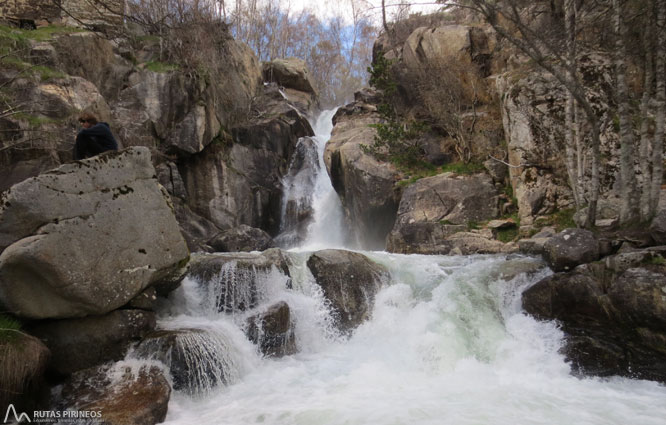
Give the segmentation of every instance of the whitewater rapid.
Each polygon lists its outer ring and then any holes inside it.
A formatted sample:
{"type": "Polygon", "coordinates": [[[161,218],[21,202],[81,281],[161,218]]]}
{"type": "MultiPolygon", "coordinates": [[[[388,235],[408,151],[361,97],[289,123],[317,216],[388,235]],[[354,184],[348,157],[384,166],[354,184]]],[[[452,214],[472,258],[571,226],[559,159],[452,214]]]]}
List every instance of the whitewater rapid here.
{"type": "Polygon", "coordinates": [[[258,312],[279,301],[286,301],[291,311],[298,353],[284,358],[264,358],[242,332],[243,323],[254,311],[239,313],[220,313],[209,305],[211,296],[199,283],[187,277],[160,312],[160,328],[199,328],[215,334],[228,370],[228,385],[204,388],[199,392],[173,391],[165,424],[237,425],[256,424],[285,425],[611,425],[666,425],[666,388],[653,382],[618,378],[585,378],[573,376],[560,351],[564,336],[554,322],[538,322],[521,311],[521,293],[550,272],[539,259],[516,255],[437,256],[407,255],[360,251],[387,268],[391,274],[376,297],[371,319],[359,326],[349,338],[340,336],[334,327],[328,304],[306,265],[310,250],[345,246],[342,210],[323,166],[323,148],[330,135],[332,110],[322,115],[316,126],[320,169],[312,196],[314,219],[301,246],[288,252],[290,278],[275,269],[260,279],[258,312]]]}

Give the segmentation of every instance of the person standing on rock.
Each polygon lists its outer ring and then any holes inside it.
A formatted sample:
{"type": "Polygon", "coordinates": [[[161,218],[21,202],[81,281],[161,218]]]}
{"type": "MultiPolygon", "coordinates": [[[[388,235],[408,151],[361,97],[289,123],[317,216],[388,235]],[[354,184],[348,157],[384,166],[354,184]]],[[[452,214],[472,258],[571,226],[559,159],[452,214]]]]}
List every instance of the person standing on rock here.
{"type": "Polygon", "coordinates": [[[79,117],[79,122],[83,127],[77,135],[73,155],[75,160],[89,158],[97,155],[103,152],[112,150],[114,151],[118,150],[118,145],[107,122],[98,122],[97,118],[91,113],[84,112],[79,117]]]}

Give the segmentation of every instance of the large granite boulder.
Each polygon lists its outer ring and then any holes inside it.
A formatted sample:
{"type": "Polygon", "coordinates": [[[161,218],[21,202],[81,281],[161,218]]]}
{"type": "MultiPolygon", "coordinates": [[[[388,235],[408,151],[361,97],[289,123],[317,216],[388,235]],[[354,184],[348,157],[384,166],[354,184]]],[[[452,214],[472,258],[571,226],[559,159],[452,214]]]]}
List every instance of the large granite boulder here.
{"type": "Polygon", "coordinates": [[[145,148],[134,148],[72,163],[17,184],[4,194],[0,208],[0,297],[3,304],[17,315],[34,319],[80,317],[107,313],[125,304],[149,286],[169,276],[187,260],[189,252],[180,232],[166,193],[154,178],[155,171],[150,161],[150,152],[145,148]]]}
{"type": "Polygon", "coordinates": [[[260,253],[231,253],[205,254],[194,256],[189,266],[189,278],[194,279],[203,289],[206,294],[203,308],[211,313],[224,312],[230,313],[248,310],[257,307],[271,289],[272,284],[282,287],[290,287],[289,262],[287,257],[278,249],[270,249],[260,253]]]}
{"type": "Polygon", "coordinates": [[[372,261],[362,254],[341,250],[323,250],[313,253],[307,261],[307,265],[317,283],[322,289],[326,298],[330,301],[334,316],[336,326],[344,333],[349,333],[370,317],[374,303],[374,296],[389,277],[386,268],[372,261]]]}
{"type": "Polygon", "coordinates": [[[114,120],[121,125],[124,131],[119,134],[119,139],[126,145],[138,145],[156,147],[181,156],[187,156],[200,152],[220,135],[222,129],[231,127],[245,120],[261,80],[261,70],[256,57],[246,45],[228,39],[223,49],[217,50],[218,58],[211,58],[211,74],[224,75],[224,78],[193,78],[182,71],[156,72],[146,69],[136,70],[125,78],[127,82],[112,104],[114,120]]]}
{"type": "Polygon", "coordinates": [[[75,374],[67,381],[62,386],[59,399],[54,410],[61,410],[86,411],[95,416],[90,418],[91,421],[111,425],[152,425],[163,422],[166,417],[171,391],[169,383],[162,370],[155,366],[132,366],[120,363],[109,366],[102,366],[81,371],[75,374]]]}
{"type": "Polygon", "coordinates": [[[543,256],[550,268],[557,272],[571,270],[578,265],[595,261],[599,258],[599,244],[597,239],[591,231],[583,229],[570,228],[563,231],[548,239],[543,246],[543,256]]]}
{"type": "Polygon", "coordinates": [[[262,70],[264,81],[275,82],[284,87],[293,89],[307,93],[316,93],[315,86],[311,78],[306,64],[304,60],[292,57],[291,58],[277,59],[263,64],[262,70]]]}
{"type": "Polygon", "coordinates": [[[109,361],[117,361],[123,359],[131,344],[139,340],[155,328],[156,324],[155,313],[147,311],[122,309],[102,316],[91,316],[79,319],[68,319],[53,321],[41,321],[30,327],[30,333],[41,339],[51,351],[52,355],[49,365],[49,369],[59,375],[68,375],[74,372],[96,366],[109,361]]]}
{"type": "Polygon", "coordinates": [[[267,356],[280,357],[296,353],[297,349],[295,335],[291,318],[290,308],[286,302],[282,301],[270,306],[264,311],[254,315],[246,320],[247,328],[246,333],[251,341],[259,346],[262,353],[267,356]]]}
{"type": "Polygon", "coordinates": [[[450,249],[456,245],[443,241],[454,233],[467,230],[468,225],[497,217],[498,213],[498,194],[490,177],[484,173],[471,176],[457,176],[452,173],[445,173],[440,175],[421,179],[408,187],[401,198],[396,221],[387,243],[387,249],[392,252],[409,253],[445,253],[447,245],[450,249]]]}
{"type": "Polygon", "coordinates": [[[666,249],[661,247],[608,257],[602,262],[581,265],[571,272],[552,275],[537,283],[523,293],[523,306],[527,312],[542,320],[558,320],[567,336],[563,351],[577,372],[603,376],[618,375],[666,382],[666,300],[663,295],[666,282],[666,267],[663,260],[666,249]]]}
{"type": "Polygon", "coordinates": [[[399,178],[399,173],[393,164],[377,161],[373,156],[364,152],[362,147],[372,145],[377,131],[369,125],[380,122],[377,114],[371,113],[348,115],[346,110],[337,112],[334,118],[335,127],[333,129],[331,138],[326,145],[324,160],[334,188],[341,200],[347,221],[354,234],[362,235],[363,249],[384,249],[385,240],[394,223],[400,199],[400,190],[394,185],[399,178]]]}

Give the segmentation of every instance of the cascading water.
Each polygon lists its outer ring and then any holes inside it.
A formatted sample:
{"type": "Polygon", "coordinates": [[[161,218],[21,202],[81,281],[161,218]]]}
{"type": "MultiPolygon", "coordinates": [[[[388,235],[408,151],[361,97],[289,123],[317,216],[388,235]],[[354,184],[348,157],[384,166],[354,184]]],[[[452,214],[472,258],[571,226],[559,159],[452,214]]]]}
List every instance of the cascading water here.
{"type": "MultiPolygon", "coordinates": [[[[515,255],[429,256],[363,252],[368,257],[387,268],[391,277],[376,295],[371,318],[356,329],[350,337],[342,337],[335,327],[330,305],[308,269],[309,250],[343,246],[341,209],[329,181],[320,182],[321,172],[316,176],[312,200],[312,220],[300,248],[287,252],[290,278],[276,267],[262,269],[231,259],[232,254],[219,254],[230,261],[203,280],[189,276],[161,310],[160,327],[168,329],[201,329],[218,334],[225,344],[205,347],[225,359],[228,379],[197,391],[175,390],[170,401],[166,424],[193,424],[358,425],[573,424],[662,425],[666,423],[666,388],[653,382],[616,378],[577,378],[559,352],[564,336],[555,323],[537,321],[521,312],[521,292],[551,272],[537,259],[515,255]],[[282,301],[289,306],[298,353],[280,358],[264,357],[244,333],[249,319],[282,301]],[[253,289],[234,288],[251,279],[253,289]]],[[[322,116],[329,134],[332,111],[322,116]]],[[[324,142],[318,137],[320,168],[324,142]]],[[[246,259],[260,254],[244,254],[246,259]]]]}
{"type": "Polygon", "coordinates": [[[327,173],[323,157],[326,143],[330,138],[333,126],[332,119],[337,109],[333,109],[322,112],[312,125],[315,133],[315,137],[301,139],[297,147],[297,153],[292,160],[289,172],[282,183],[284,187],[282,223],[283,223],[282,235],[277,238],[283,247],[293,248],[297,245],[291,242],[298,241],[298,247],[302,250],[314,250],[326,248],[342,248],[349,239],[343,225],[343,210],[339,199],[333,188],[327,173]],[[297,206],[296,211],[307,212],[308,218],[299,222],[305,224],[305,228],[301,232],[301,239],[293,237],[294,231],[298,226],[293,224],[293,218],[295,214],[288,214],[289,204],[297,206]],[[309,141],[315,141],[312,146],[309,141]],[[307,153],[298,154],[302,151],[307,153]]]}

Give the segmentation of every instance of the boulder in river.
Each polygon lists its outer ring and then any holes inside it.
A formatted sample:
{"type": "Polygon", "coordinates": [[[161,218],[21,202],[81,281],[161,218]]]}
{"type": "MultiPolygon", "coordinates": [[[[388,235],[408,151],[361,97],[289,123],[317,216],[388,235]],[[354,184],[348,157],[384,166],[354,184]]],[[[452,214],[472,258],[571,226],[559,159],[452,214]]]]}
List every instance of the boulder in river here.
{"type": "Polygon", "coordinates": [[[580,265],[571,272],[552,275],[540,281],[523,293],[523,305],[526,311],[540,320],[558,320],[567,336],[563,351],[571,362],[575,371],[601,376],[618,375],[666,382],[666,287],[666,267],[663,260],[666,251],[663,247],[643,250],[643,256],[634,252],[608,257],[602,262],[580,265]]]}
{"type": "Polygon", "coordinates": [[[104,314],[125,304],[149,286],[167,277],[187,261],[189,253],[165,191],[157,182],[148,149],[139,147],[110,153],[68,164],[17,184],[4,194],[0,208],[0,295],[0,301],[16,315],[34,319],[79,317],[104,314]]]}
{"type": "Polygon", "coordinates": [[[385,267],[374,262],[362,254],[348,251],[331,249],[314,252],[307,261],[308,267],[323,291],[325,296],[330,302],[335,318],[335,323],[342,332],[348,333],[370,317],[374,303],[374,297],[382,285],[388,278],[388,272],[385,267]]]}

